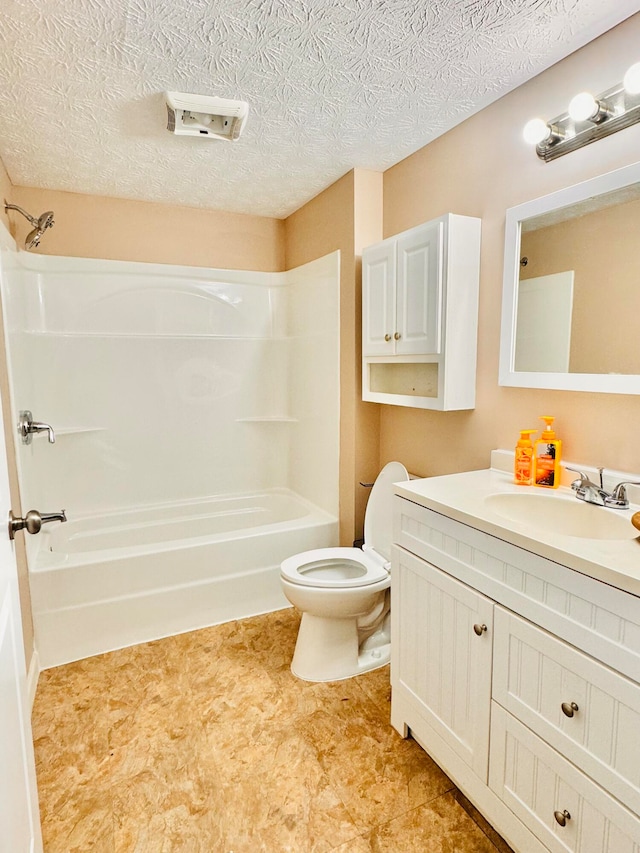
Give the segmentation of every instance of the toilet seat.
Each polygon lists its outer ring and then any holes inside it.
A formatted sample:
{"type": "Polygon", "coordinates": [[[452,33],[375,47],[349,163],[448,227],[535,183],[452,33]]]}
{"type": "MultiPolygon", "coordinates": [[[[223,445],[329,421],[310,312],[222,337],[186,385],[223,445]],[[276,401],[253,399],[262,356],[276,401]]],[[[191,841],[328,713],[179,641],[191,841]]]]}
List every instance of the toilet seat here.
{"type": "Polygon", "coordinates": [[[389,578],[392,537],[392,521],[393,483],[410,479],[406,469],[401,463],[391,462],[386,465],[378,476],[372,490],[365,513],[364,528],[365,543],[363,549],[342,547],[315,549],[296,554],[284,560],[281,565],[281,577],[292,584],[325,589],[356,588],[379,583],[389,578]]]}
{"type": "Polygon", "coordinates": [[[349,588],[360,587],[378,583],[388,578],[389,574],[388,564],[375,555],[357,548],[336,547],[310,550],[285,559],[281,565],[281,577],[291,583],[304,586],[329,589],[349,588]]]}

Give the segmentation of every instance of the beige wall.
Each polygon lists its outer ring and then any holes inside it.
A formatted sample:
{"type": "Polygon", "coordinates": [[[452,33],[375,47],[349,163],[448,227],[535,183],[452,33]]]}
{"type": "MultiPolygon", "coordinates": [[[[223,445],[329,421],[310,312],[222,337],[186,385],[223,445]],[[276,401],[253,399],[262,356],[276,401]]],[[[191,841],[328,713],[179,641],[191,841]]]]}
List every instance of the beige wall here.
{"type": "MultiPolygon", "coordinates": [[[[640,421],[640,397],[506,388],[497,385],[504,240],[505,210],[515,205],[640,160],[640,124],[546,164],[522,140],[522,128],[529,118],[539,115],[549,119],[563,112],[572,95],[585,89],[598,93],[619,82],[627,68],[639,59],[640,14],[627,21],[384,173],[384,236],[389,236],[449,211],[482,218],[481,276],[476,410],[470,412],[438,413],[381,405],[381,464],[396,457],[420,474],[429,475],[486,467],[492,447],[514,447],[520,429],[538,426],[541,414],[555,414],[558,436],[563,439],[566,459],[640,472],[640,447],[633,439],[632,426],[640,421]]],[[[640,290],[636,288],[635,303],[628,308],[635,317],[640,313],[640,290]]]]}
{"type": "Polygon", "coordinates": [[[342,544],[348,545],[362,534],[362,518],[368,493],[359,485],[359,481],[369,482],[376,477],[378,462],[378,407],[362,403],[360,379],[360,263],[357,257],[363,246],[381,239],[382,178],[380,174],[355,170],[346,175],[285,220],[285,255],[287,269],[292,268],[338,249],[341,253],[340,292],[341,404],[340,448],[340,539],[342,544]]]}
{"type": "MultiPolygon", "coordinates": [[[[12,200],[34,216],[51,209],[55,214],[55,227],[46,233],[37,251],[47,254],[174,264],[231,269],[246,269],[266,271],[280,271],[284,269],[284,222],[277,219],[105,197],[21,187],[14,187],[12,200]]],[[[15,237],[21,242],[32,227],[20,214],[11,214],[15,237]]]]}
{"type": "Polygon", "coordinates": [[[640,199],[596,211],[523,234],[521,240],[521,256],[527,256],[527,265],[521,268],[520,280],[571,270],[575,272],[569,368],[571,372],[640,374],[640,348],[631,344],[638,336],[638,315],[628,308],[638,300],[640,260],[640,199]],[[598,340],[607,344],[597,345],[598,340]]]}

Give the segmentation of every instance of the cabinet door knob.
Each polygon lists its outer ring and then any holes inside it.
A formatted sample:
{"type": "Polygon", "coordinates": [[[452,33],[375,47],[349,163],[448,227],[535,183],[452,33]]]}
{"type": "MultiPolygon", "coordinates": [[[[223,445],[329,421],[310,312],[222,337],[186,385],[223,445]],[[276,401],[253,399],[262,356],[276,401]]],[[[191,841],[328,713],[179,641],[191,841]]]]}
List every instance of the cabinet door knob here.
{"type": "Polygon", "coordinates": [[[391,340],[391,335],[387,333],[388,334],[385,334],[384,339],[387,343],[388,342],[391,340]]]}
{"type": "Polygon", "coordinates": [[[483,633],[487,631],[487,627],[486,624],[479,624],[477,623],[473,625],[473,629],[477,636],[482,636],[483,633]]]}
{"type": "Polygon", "coordinates": [[[565,702],[561,703],[561,708],[563,712],[566,716],[570,718],[574,716],[574,712],[579,710],[579,706],[573,701],[569,703],[565,702]]]}
{"type": "Polygon", "coordinates": [[[394,335],[394,339],[397,340],[395,341],[400,340],[401,336],[402,335],[398,332],[395,332],[394,335]]]}
{"type": "Polygon", "coordinates": [[[565,808],[562,812],[558,810],[554,811],[554,817],[558,824],[563,827],[566,825],[567,820],[572,819],[570,814],[565,808]]]}

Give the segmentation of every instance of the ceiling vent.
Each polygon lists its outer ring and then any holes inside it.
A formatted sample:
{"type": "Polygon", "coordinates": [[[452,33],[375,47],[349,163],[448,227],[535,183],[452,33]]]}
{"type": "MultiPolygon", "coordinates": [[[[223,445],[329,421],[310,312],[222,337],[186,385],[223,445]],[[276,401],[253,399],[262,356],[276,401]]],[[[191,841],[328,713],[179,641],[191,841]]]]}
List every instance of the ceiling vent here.
{"type": "Polygon", "coordinates": [[[221,139],[235,142],[240,137],[248,115],[249,105],[245,102],[215,97],[172,92],[165,92],[168,116],[167,129],[177,135],[199,136],[204,138],[221,139]]]}

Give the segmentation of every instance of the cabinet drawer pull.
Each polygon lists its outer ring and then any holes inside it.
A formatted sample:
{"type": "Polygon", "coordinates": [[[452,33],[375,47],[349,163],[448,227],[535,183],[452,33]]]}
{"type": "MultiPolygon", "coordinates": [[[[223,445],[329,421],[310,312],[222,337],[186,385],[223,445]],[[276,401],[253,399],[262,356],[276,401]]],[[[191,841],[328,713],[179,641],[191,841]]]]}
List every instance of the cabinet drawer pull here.
{"type": "Polygon", "coordinates": [[[401,336],[402,335],[398,332],[395,332],[394,334],[394,338],[396,341],[400,340],[401,336]]]}
{"type": "Polygon", "coordinates": [[[473,629],[477,636],[482,636],[483,633],[487,631],[487,627],[486,624],[479,624],[477,623],[473,625],[473,629]]]}
{"type": "Polygon", "coordinates": [[[563,712],[566,716],[570,718],[574,716],[574,712],[579,710],[579,706],[573,701],[569,703],[565,702],[561,703],[561,708],[563,712]]]}
{"type": "Polygon", "coordinates": [[[384,339],[387,343],[388,342],[391,340],[391,336],[388,332],[387,334],[385,334],[384,339]]]}
{"type": "Polygon", "coordinates": [[[566,809],[561,812],[557,810],[554,813],[554,817],[558,824],[563,827],[566,825],[567,820],[572,819],[570,814],[566,809]]]}

